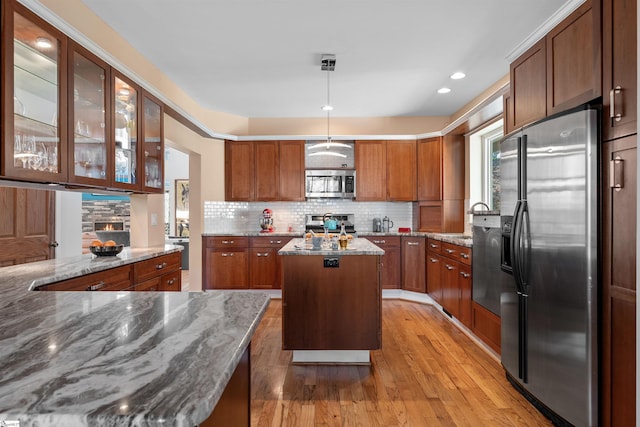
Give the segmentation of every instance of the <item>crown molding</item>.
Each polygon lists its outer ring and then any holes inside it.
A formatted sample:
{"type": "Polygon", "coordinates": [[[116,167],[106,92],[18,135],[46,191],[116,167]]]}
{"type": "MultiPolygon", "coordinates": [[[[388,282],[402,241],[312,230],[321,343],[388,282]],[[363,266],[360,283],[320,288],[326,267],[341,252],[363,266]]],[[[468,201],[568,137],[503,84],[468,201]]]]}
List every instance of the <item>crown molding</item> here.
{"type": "Polygon", "coordinates": [[[569,0],[551,16],[546,20],[532,33],[514,48],[506,57],[507,62],[511,63],[530,48],[541,39],[558,24],[585,2],[587,0],[569,0]]]}

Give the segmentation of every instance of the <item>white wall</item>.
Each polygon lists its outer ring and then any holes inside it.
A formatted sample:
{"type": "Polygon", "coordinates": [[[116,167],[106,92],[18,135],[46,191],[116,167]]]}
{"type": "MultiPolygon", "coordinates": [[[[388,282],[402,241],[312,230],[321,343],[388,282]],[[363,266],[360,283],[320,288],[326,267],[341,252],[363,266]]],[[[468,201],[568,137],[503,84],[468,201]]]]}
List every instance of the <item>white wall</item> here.
{"type": "Polygon", "coordinates": [[[165,193],[168,192],[169,204],[169,235],[176,236],[175,225],[175,179],[189,179],[189,155],[172,147],[165,147],[165,164],[164,168],[165,184],[165,193]]]}
{"type": "Polygon", "coordinates": [[[71,256],[77,256],[82,254],[82,193],[78,192],[60,191],[56,191],[55,214],[56,219],[55,232],[56,240],[59,244],[56,250],[56,258],[71,256]]]}

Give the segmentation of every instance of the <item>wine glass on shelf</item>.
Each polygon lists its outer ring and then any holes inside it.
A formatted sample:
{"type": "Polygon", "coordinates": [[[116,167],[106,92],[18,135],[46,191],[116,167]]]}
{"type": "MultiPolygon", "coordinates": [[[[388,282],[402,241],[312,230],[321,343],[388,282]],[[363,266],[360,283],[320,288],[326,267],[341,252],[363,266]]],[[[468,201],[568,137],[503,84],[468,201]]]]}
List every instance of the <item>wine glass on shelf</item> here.
{"type": "Polygon", "coordinates": [[[24,161],[22,157],[22,136],[18,134],[17,134],[15,135],[14,136],[14,167],[19,167],[20,165],[19,163],[21,159],[24,164],[24,161]]]}

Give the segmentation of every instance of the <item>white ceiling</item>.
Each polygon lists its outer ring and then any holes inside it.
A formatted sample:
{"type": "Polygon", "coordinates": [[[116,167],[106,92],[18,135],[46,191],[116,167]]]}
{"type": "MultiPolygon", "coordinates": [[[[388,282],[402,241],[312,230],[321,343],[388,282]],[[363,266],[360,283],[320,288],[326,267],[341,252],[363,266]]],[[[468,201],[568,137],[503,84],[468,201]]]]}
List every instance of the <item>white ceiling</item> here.
{"type": "Polygon", "coordinates": [[[324,117],[320,107],[327,102],[327,74],[320,70],[320,58],[323,53],[336,54],[336,70],[331,73],[331,104],[335,107],[331,117],[449,116],[509,72],[507,56],[559,9],[574,0],[205,0],[81,0],[205,108],[250,117],[324,117]],[[448,78],[455,71],[464,71],[468,77],[455,81],[448,78]],[[435,92],[444,85],[452,89],[449,94],[442,95],[435,92]]]}

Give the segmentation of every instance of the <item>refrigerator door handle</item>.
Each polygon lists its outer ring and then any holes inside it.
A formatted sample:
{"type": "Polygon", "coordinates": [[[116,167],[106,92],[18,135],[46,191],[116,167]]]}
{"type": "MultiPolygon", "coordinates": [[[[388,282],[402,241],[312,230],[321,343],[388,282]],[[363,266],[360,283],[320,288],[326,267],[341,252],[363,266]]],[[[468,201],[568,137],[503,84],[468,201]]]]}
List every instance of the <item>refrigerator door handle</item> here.
{"type": "Polygon", "coordinates": [[[528,205],[527,201],[523,201],[520,215],[519,224],[518,251],[519,251],[518,257],[519,267],[518,265],[520,283],[522,287],[522,293],[526,295],[527,291],[526,288],[529,283],[528,276],[529,270],[531,241],[529,220],[528,205]]]}
{"type": "Polygon", "coordinates": [[[516,206],[511,233],[511,247],[510,249],[512,262],[513,274],[516,284],[516,289],[518,293],[524,293],[524,289],[523,285],[521,272],[522,266],[521,256],[522,256],[521,246],[522,226],[522,212],[524,203],[521,201],[517,201],[516,206]]]}

